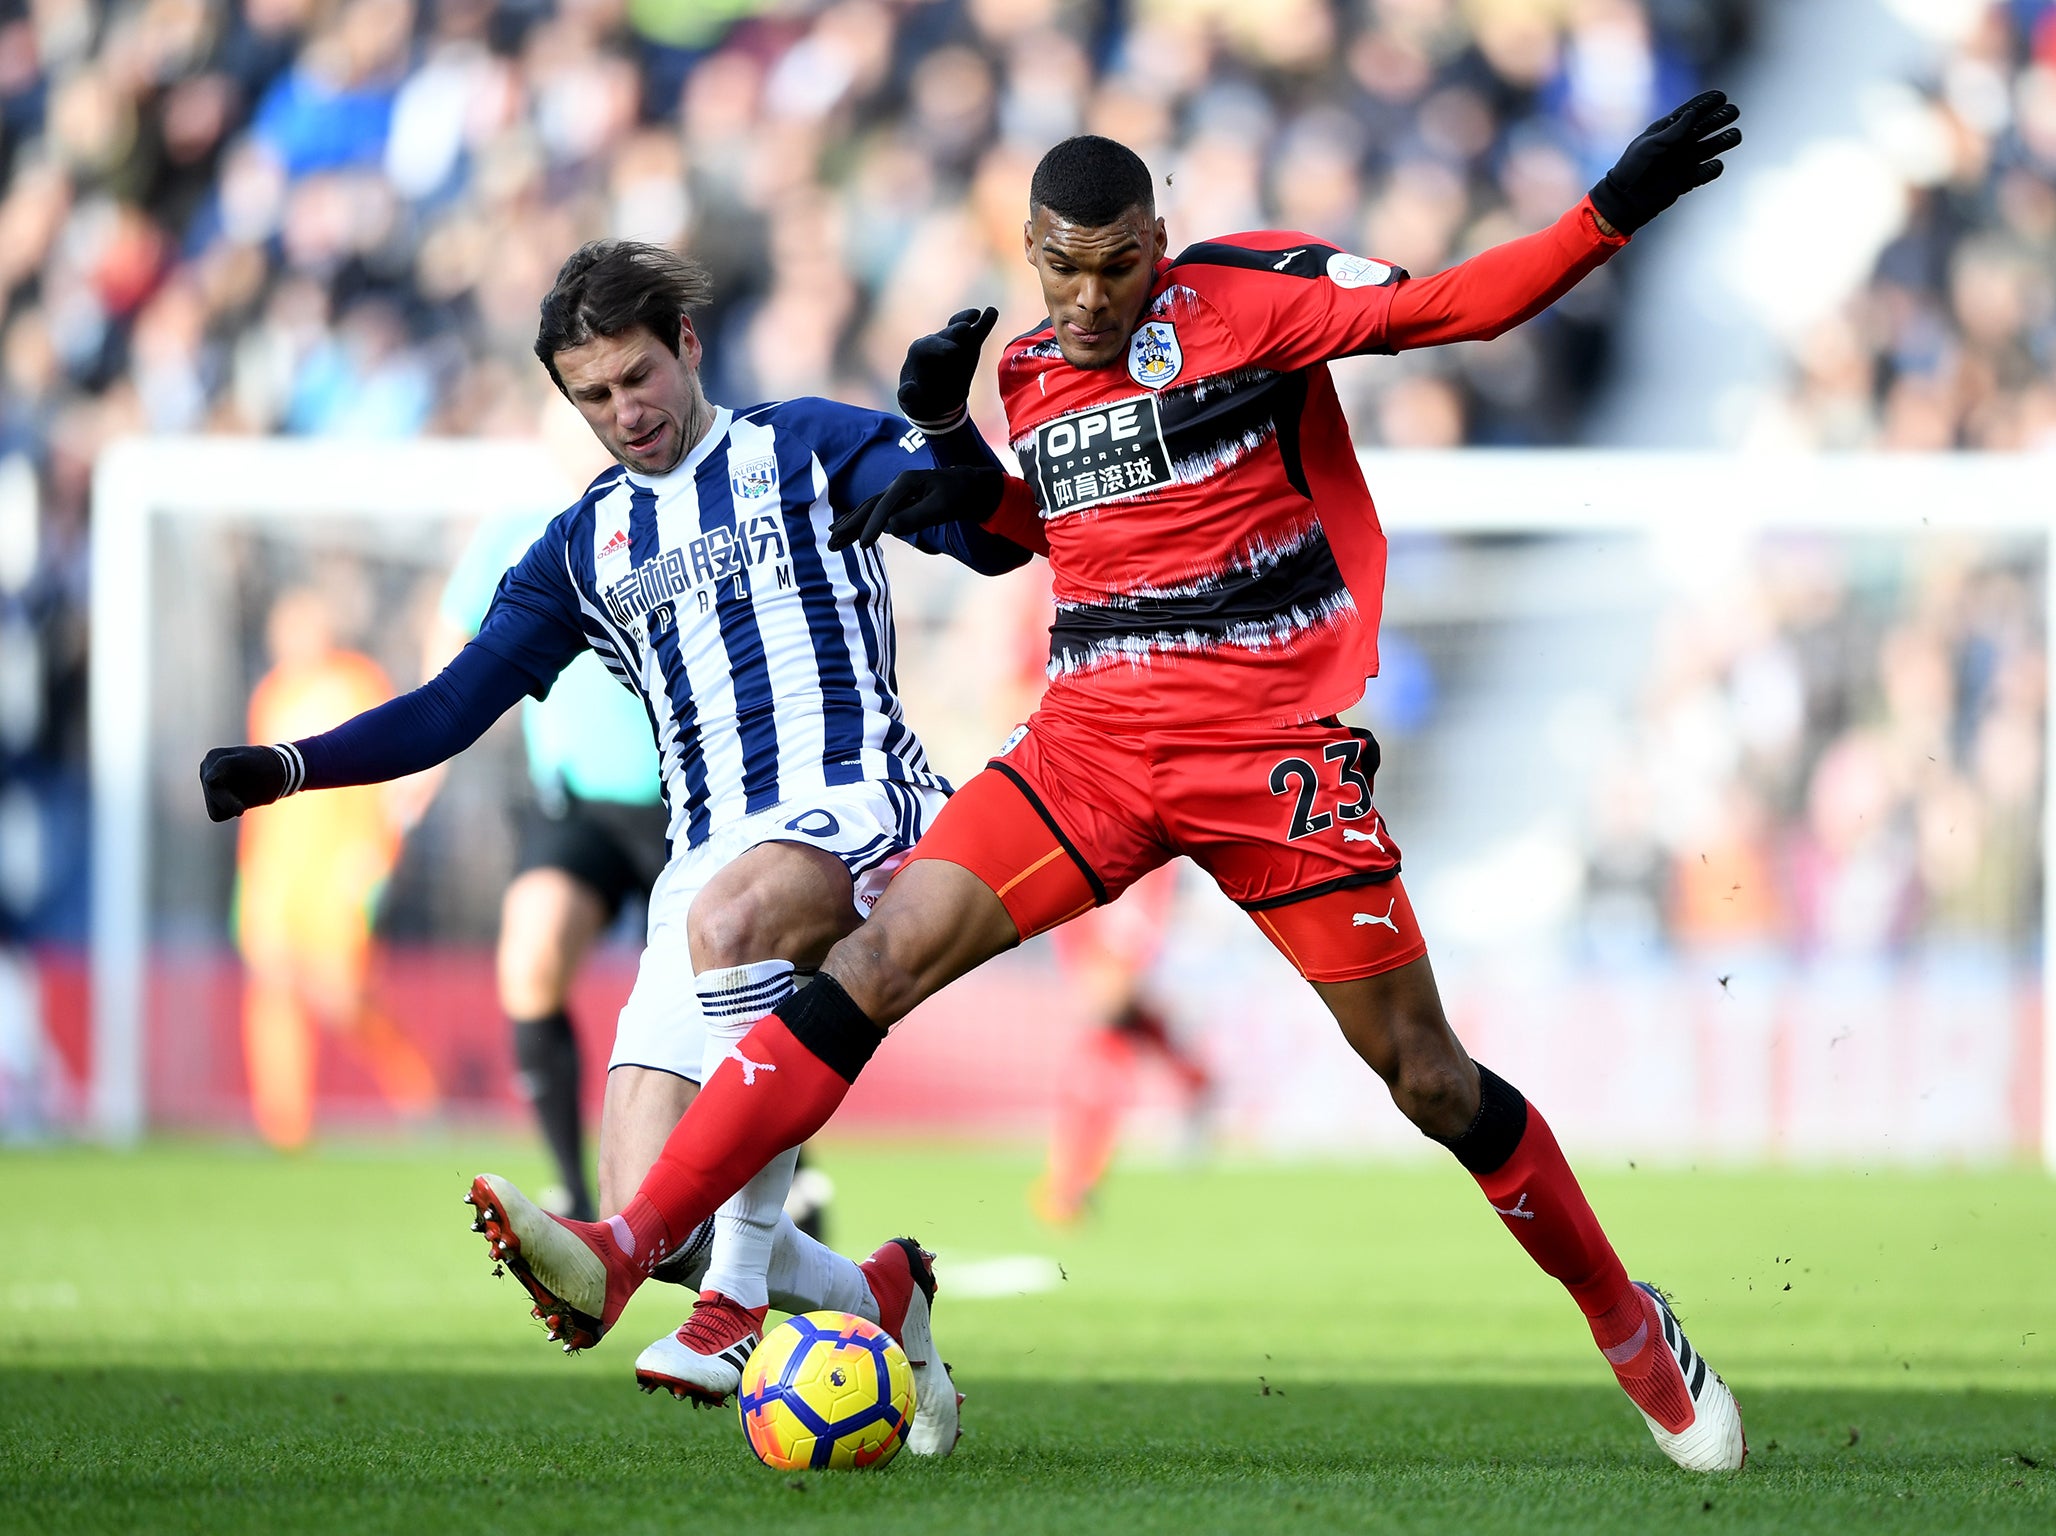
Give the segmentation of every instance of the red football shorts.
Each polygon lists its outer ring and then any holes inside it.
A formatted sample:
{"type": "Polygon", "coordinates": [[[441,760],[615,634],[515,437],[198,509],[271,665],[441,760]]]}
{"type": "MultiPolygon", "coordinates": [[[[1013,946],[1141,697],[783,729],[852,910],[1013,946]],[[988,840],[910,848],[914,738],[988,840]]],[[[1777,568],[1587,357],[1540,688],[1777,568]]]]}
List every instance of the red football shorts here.
{"type": "Polygon", "coordinates": [[[1288,727],[1242,722],[1170,729],[1118,730],[1045,706],[987,768],[956,793],[915,849],[912,859],[941,859],[969,869],[999,896],[1024,939],[1113,900],[1141,877],[1181,853],[1202,866],[1308,980],[1345,981],[1392,970],[1425,954],[1425,944],[1399,879],[1400,852],[1371,801],[1379,748],[1369,734],[1331,721],[1288,727]]]}

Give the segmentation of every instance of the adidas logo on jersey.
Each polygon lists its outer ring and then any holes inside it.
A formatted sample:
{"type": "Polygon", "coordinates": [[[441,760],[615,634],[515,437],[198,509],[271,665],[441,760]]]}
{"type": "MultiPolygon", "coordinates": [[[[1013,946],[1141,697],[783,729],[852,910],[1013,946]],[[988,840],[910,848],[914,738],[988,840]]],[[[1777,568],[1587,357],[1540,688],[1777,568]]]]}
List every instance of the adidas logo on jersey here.
{"type": "Polygon", "coordinates": [[[598,557],[603,559],[628,549],[629,541],[626,532],[617,528],[598,552],[598,557]]]}

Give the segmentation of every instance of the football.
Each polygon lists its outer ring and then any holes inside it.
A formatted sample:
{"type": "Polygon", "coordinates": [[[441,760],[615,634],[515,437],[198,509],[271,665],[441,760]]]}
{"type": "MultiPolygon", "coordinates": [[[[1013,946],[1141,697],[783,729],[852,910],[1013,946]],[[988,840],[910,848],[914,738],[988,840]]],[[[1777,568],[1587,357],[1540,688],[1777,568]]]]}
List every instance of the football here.
{"type": "Polygon", "coordinates": [[[877,1325],[849,1313],[819,1311],[795,1316],[768,1332],[745,1366],[737,1402],[745,1440],[761,1462],[778,1469],[854,1469],[880,1466],[891,1460],[903,1444],[916,1407],[911,1365],[899,1345],[877,1325]]]}

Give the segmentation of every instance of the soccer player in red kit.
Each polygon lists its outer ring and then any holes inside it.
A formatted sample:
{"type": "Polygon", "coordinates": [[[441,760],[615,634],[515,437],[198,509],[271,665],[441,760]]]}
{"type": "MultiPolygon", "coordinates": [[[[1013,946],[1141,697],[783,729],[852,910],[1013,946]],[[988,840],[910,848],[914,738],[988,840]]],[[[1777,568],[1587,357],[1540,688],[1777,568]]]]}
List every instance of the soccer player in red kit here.
{"type": "Polygon", "coordinates": [[[519,1273],[570,1347],[595,1343],[655,1261],[771,1157],[821,1128],[891,1025],[927,996],[998,952],[1100,904],[1177,854],[1199,863],[1307,979],[1409,1120],[1456,1155],[1529,1256],[1568,1289],[1622,1385],[1671,1459],[1692,1470],[1738,1469],[1746,1454],[1738,1407],[1654,1287],[1630,1281],[1541,1114],[1516,1088],[1469,1058],[1448,1025],[1400,873],[1400,848],[1372,802],[1377,743],[1336,720],[1374,672],[1386,549],[1326,365],[1333,358],[1492,337],[1538,313],[1625,244],[1633,230],[1720,172],[1719,156],[1740,142],[1736,109],[1711,91],[1650,126],[1588,196],[1554,225],[1424,279],[1293,231],[1204,240],[1172,258],[1146,167],[1124,146],[1088,135],[1056,145],[1034,172],[1024,245],[1048,300],[1049,322],[1004,348],[999,384],[1024,478],[1010,479],[979,457],[964,403],[992,313],[963,315],[911,348],[900,403],[945,467],[911,472],[845,518],[844,542],[969,514],[1024,543],[1044,534],[1057,603],[1047,696],[1027,726],[947,805],[864,925],[833,948],[816,982],[755,1025],[704,1086],[631,1203],[605,1226],[566,1222],[514,1200],[485,1223],[494,1251],[519,1273]]]}

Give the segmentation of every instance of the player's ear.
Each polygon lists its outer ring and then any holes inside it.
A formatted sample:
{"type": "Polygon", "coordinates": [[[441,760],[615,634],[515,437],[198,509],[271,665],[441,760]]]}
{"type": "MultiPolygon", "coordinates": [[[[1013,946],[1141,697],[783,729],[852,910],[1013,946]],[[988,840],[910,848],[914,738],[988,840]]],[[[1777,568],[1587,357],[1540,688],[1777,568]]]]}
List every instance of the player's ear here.
{"type": "Polygon", "coordinates": [[[697,369],[701,361],[704,349],[689,316],[680,315],[679,354],[691,367],[697,369]]]}
{"type": "Polygon", "coordinates": [[[1031,267],[1037,266],[1034,235],[1033,230],[1033,218],[1024,221],[1022,230],[1024,255],[1031,267]]]}
{"type": "Polygon", "coordinates": [[[1165,258],[1168,252],[1167,226],[1164,219],[1160,216],[1155,219],[1152,260],[1152,264],[1165,258]]]}

